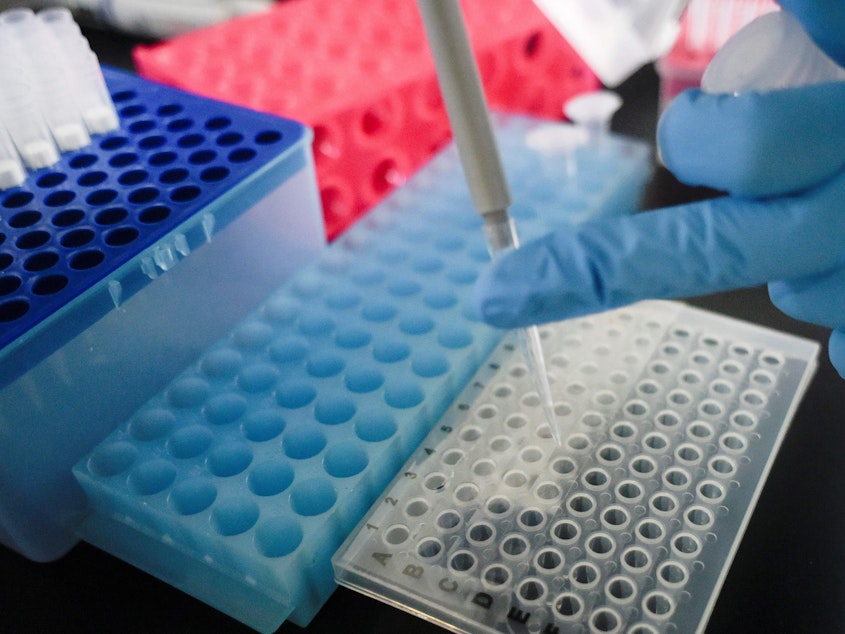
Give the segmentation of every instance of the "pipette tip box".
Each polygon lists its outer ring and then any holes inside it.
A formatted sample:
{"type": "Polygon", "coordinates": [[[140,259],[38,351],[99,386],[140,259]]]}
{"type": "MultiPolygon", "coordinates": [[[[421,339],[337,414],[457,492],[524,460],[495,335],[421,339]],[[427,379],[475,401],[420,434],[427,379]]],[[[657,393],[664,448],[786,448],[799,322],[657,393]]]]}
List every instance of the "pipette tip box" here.
{"type": "Polygon", "coordinates": [[[649,634],[702,631],[789,423],[815,368],[818,344],[671,302],[646,302],[623,309],[541,327],[558,418],[566,442],[560,447],[549,441],[549,430],[518,346],[505,339],[370,510],[333,560],[339,582],[457,632],[488,633],[570,632],[649,634]]]}
{"type": "MultiPolygon", "coordinates": [[[[74,472],[89,497],[92,512],[81,529],[84,538],[261,631],[272,632],[286,619],[305,626],[335,588],[331,556],[504,334],[478,321],[468,302],[472,284],[488,259],[480,218],[474,213],[454,146],[450,146],[331,245],[320,258],[277,290],[251,315],[210,348],[75,466],[74,472]]],[[[528,140],[572,127],[518,116],[496,117],[496,131],[514,196],[513,215],[525,240],[585,218],[634,210],[652,166],[647,145],[616,137],[606,138],[599,151],[587,146],[568,148],[568,153],[531,149],[528,140]],[[568,180],[566,157],[582,167],[568,180]]]]}
{"type": "Polygon", "coordinates": [[[303,124],[198,97],[108,68],[104,72],[121,121],[120,129],[93,137],[91,145],[63,155],[54,166],[32,172],[21,186],[0,192],[0,471],[0,541],[35,560],[56,559],[76,542],[75,526],[86,507],[85,497],[71,473],[71,466],[162,387],[201,351],[225,333],[296,270],[315,258],[326,243],[310,148],[311,131],[303,124]]]}

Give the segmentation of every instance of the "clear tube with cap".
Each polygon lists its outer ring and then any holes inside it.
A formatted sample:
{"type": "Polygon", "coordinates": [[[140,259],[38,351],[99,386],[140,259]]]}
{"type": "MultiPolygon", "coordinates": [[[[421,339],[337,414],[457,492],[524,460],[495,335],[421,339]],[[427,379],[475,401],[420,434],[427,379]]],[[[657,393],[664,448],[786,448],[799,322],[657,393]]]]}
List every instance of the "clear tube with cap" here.
{"type": "Polygon", "coordinates": [[[58,7],[42,10],[37,15],[38,19],[56,39],[70,62],[68,71],[73,73],[73,80],[78,86],[75,96],[78,108],[89,131],[93,134],[101,134],[119,128],[119,119],[105,83],[97,57],[90,48],[89,43],[82,34],[71,13],[67,8],[58,7]]]}
{"type": "Polygon", "coordinates": [[[26,55],[21,59],[23,65],[24,79],[31,85],[37,105],[47,123],[56,142],[62,151],[78,149],[91,142],[77,105],[77,95],[80,91],[80,86],[75,80],[73,69],[66,53],[46,27],[30,9],[11,9],[0,14],[0,20],[5,28],[5,32],[26,55]]]}
{"type": "Polygon", "coordinates": [[[748,91],[765,91],[794,86],[845,80],[845,70],[828,57],[809,37],[798,20],[787,11],[776,11],[761,16],[736,33],[714,56],[703,75],[701,85],[704,91],[712,94],[737,93],[748,91]]]}
{"type": "Polygon", "coordinates": [[[8,131],[0,121],[0,189],[4,189],[16,186],[22,184],[26,177],[26,171],[20,160],[19,155],[8,131]]]}
{"type": "Polygon", "coordinates": [[[11,78],[7,72],[0,76],[3,88],[0,94],[0,119],[9,131],[14,144],[25,164],[31,169],[38,169],[54,165],[59,159],[60,155],[46,122],[40,113],[32,90],[29,84],[11,78]]]}
{"type": "Polygon", "coordinates": [[[0,147],[0,189],[22,184],[26,176],[26,168],[34,170],[52,166],[59,160],[60,152],[80,149],[91,142],[90,135],[106,133],[119,127],[119,119],[107,87],[98,61],[69,11],[62,8],[46,9],[36,14],[30,8],[21,7],[0,11],[0,147]]]}

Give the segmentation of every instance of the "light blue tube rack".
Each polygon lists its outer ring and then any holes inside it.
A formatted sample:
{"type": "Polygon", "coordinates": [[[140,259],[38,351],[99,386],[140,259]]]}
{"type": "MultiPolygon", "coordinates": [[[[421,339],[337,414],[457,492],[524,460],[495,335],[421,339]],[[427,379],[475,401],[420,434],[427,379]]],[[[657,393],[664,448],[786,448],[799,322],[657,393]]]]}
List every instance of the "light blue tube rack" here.
{"type": "MultiPolygon", "coordinates": [[[[320,258],[271,295],[259,309],[209,350],[75,466],[75,474],[88,495],[93,512],[83,527],[82,537],[261,631],[272,632],[286,619],[305,626],[335,588],[331,563],[333,553],[504,335],[478,321],[469,305],[470,288],[488,259],[479,217],[474,214],[454,149],[449,148],[340,238],[320,258]]],[[[643,143],[609,137],[598,147],[569,148],[563,155],[529,148],[532,138],[567,127],[514,116],[497,118],[496,128],[515,202],[511,210],[524,240],[586,218],[633,210],[650,169],[650,152],[643,143]],[[577,167],[575,178],[566,179],[566,162],[577,167]]]]}

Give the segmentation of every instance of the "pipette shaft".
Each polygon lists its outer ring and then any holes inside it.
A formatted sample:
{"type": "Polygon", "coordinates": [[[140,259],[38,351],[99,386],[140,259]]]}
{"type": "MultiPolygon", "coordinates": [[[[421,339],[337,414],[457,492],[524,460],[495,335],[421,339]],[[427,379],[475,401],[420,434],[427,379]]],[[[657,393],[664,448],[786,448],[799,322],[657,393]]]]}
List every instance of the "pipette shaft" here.
{"type": "MultiPolygon", "coordinates": [[[[519,247],[514,224],[508,214],[511,198],[492,127],[479,75],[460,8],[456,0],[418,0],[418,5],[435,62],[439,82],[455,141],[476,211],[482,216],[489,250],[493,259],[503,252],[519,247]]],[[[558,444],[562,443],[557,426],[539,332],[536,327],[529,327],[519,333],[526,362],[552,434],[558,444]]]]}

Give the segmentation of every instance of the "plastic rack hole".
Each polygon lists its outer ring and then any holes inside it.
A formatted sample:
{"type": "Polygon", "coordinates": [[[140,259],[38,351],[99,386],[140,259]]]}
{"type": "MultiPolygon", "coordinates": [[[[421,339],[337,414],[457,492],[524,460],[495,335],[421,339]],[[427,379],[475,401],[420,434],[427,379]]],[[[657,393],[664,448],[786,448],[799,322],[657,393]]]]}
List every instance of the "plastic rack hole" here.
{"type": "Polygon", "coordinates": [[[564,476],[569,475],[574,473],[576,469],[576,465],[574,461],[567,457],[557,458],[552,464],[551,467],[556,474],[564,476]]]}
{"type": "Polygon", "coordinates": [[[156,205],[149,207],[140,212],[139,217],[139,221],[146,224],[153,224],[161,222],[169,217],[171,213],[170,208],[162,205],[156,205]]]}
{"type": "Polygon", "coordinates": [[[95,233],[89,229],[78,229],[69,232],[62,236],[59,243],[64,247],[69,248],[77,248],[91,242],[95,237],[95,233]]]}
{"type": "Polygon", "coordinates": [[[178,156],[175,152],[169,151],[163,151],[152,154],[148,159],[149,165],[157,167],[162,167],[171,164],[177,160],[178,156]]]}
{"type": "Polygon", "coordinates": [[[478,487],[473,484],[467,484],[463,484],[457,487],[454,494],[455,501],[459,503],[467,503],[473,501],[478,497],[479,491],[478,487]]]}
{"type": "Polygon", "coordinates": [[[546,548],[538,552],[534,560],[536,567],[541,570],[547,572],[555,572],[561,569],[564,563],[564,558],[558,551],[550,548],[546,548]]]}
{"type": "Polygon", "coordinates": [[[384,536],[384,541],[389,545],[399,545],[405,542],[410,536],[410,531],[405,525],[395,525],[388,528],[384,536]]]}
{"type": "Polygon", "coordinates": [[[419,499],[410,501],[405,508],[405,513],[410,517],[419,517],[425,515],[430,508],[428,503],[423,499],[419,499]]]}
{"type": "Polygon", "coordinates": [[[72,209],[70,210],[64,210],[54,215],[51,221],[54,226],[59,227],[68,227],[78,223],[85,218],[85,213],[80,210],[72,209]]]}
{"type": "Polygon", "coordinates": [[[664,619],[669,618],[674,610],[674,605],[671,598],[667,595],[661,592],[656,591],[648,594],[643,601],[643,607],[646,612],[653,617],[659,619],[664,619]]]}
{"type": "Polygon", "coordinates": [[[417,547],[417,554],[424,559],[432,559],[438,556],[443,551],[443,546],[439,540],[432,538],[427,538],[420,542],[417,547]]]}
{"type": "MultiPolygon", "coordinates": [[[[209,163],[217,158],[217,154],[214,150],[198,150],[189,155],[188,160],[191,164],[197,165],[201,165],[209,163]]],[[[175,160],[175,153],[174,158],[175,160]]]]}
{"type": "Polygon", "coordinates": [[[41,213],[37,211],[25,211],[14,214],[8,221],[9,226],[16,228],[25,228],[34,225],[40,221],[42,217],[41,213]]]}
{"type": "Polygon", "coordinates": [[[479,523],[471,526],[467,534],[468,539],[475,545],[481,545],[492,540],[495,535],[495,530],[489,523],[479,523]]]}
{"type": "MultiPolygon", "coordinates": [[[[250,148],[238,148],[229,153],[228,160],[234,163],[242,163],[250,161],[257,155],[256,151],[250,148]]],[[[378,175],[378,169],[377,171],[377,177],[378,175]]]]}
{"type": "Polygon", "coordinates": [[[23,235],[16,240],[15,244],[19,249],[26,250],[38,248],[47,243],[51,237],[49,232],[37,230],[38,231],[31,231],[23,235]]]}
{"type": "Polygon", "coordinates": [[[477,561],[474,555],[468,551],[458,551],[451,556],[449,563],[449,567],[455,572],[464,573],[471,571],[476,565],[477,561]]]}
{"type": "Polygon", "coordinates": [[[623,564],[627,569],[633,573],[643,572],[649,568],[651,564],[651,557],[647,551],[639,547],[631,547],[626,550],[622,557],[623,564]]]}
{"type": "Polygon", "coordinates": [[[564,545],[567,545],[575,542],[580,535],[580,527],[576,522],[569,520],[560,520],[552,527],[552,535],[555,540],[564,545]]]}
{"type": "Polygon", "coordinates": [[[606,586],[606,593],[618,602],[626,602],[632,599],[636,591],[636,587],[632,581],[626,577],[617,576],[609,580],[606,586]]]}
{"type": "Polygon", "coordinates": [[[655,520],[645,519],[637,527],[636,531],[639,537],[644,541],[648,543],[655,543],[661,540],[665,533],[664,526],[655,520]]]}
{"type": "Polygon", "coordinates": [[[492,497],[487,503],[487,509],[493,516],[502,516],[507,514],[511,509],[511,503],[507,498],[501,497],[492,497]]]}
{"type": "Polygon", "coordinates": [[[658,577],[667,587],[676,588],[683,586],[689,577],[687,570],[680,563],[672,561],[665,561],[658,567],[658,577]]]}
{"type": "Polygon", "coordinates": [[[627,502],[631,503],[639,501],[643,495],[643,489],[638,483],[632,480],[620,482],[616,489],[617,498],[618,497],[627,502]]]}
{"type": "Polygon", "coordinates": [[[571,593],[564,593],[557,598],[554,604],[555,612],[562,617],[570,621],[579,620],[584,610],[583,603],[578,595],[571,593]]]}
{"type": "MultiPolygon", "coordinates": [[[[57,253],[50,251],[43,251],[32,256],[26,259],[24,263],[24,269],[30,272],[40,272],[48,269],[58,263],[59,257],[57,253]]],[[[0,268],[3,268],[0,264],[0,268]]]]}
{"type": "Polygon", "coordinates": [[[188,202],[193,200],[200,196],[202,192],[201,188],[191,185],[186,185],[177,188],[170,193],[170,198],[173,202],[182,203],[188,202]]]}
{"type": "Polygon", "coordinates": [[[75,270],[86,270],[94,268],[104,261],[105,255],[102,251],[96,250],[89,250],[76,254],[70,261],[70,267],[75,270]]]}
{"type": "Polygon", "coordinates": [[[228,168],[221,166],[215,166],[204,169],[200,174],[200,179],[204,182],[211,183],[218,182],[226,178],[230,174],[230,170],[228,168]]]}
{"type": "Polygon", "coordinates": [[[526,538],[521,535],[511,535],[504,539],[500,547],[501,554],[509,559],[518,558],[524,555],[528,550],[529,546],[526,538]]]}
{"type": "Polygon", "coordinates": [[[540,580],[532,579],[526,579],[518,586],[518,593],[521,599],[527,603],[537,603],[543,600],[547,592],[547,588],[540,580]]]}
{"type": "Polygon", "coordinates": [[[169,104],[164,104],[159,106],[156,111],[156,115],[163,117],[170,117],[180,113],[185,109],[181,104],[175,103],[171,103],[169,104]]]}
{"type": "Polygon", "coordinates": [[[63,275],[50,275],[39,279],[34,284],[32,288],[34,294],[41,296],[53,295],[59,292],[65,288],[69,281],[67,277],[63,275]]]}
{"type": "Polygon", "coordinates": [[[596,586],[599,580],[600,576],[599,570],[596,566],[588,562],[580,562],[573,566],[570,573],[570,578],[573,585],[582,589],[589,589],[596,586]]]}
{"type": "Polygon", "coordinates": [[[611,556],[615,549],[615,542],[609,535],[603,534],[598,534],[590,537],[587,543],[587,548],[592,555],[598,558],[605,558],[611,556]]]}
{"type": "Polygon", "coordinates": [[[108,232],[105,236],[104,240],[107,245],[115,247],[124,246],[129,244],[139,237],[139,231],[133,227],[121,227],[108,232]]]}
{"type": "Polygon", "coordinates": [[[511,575],[510,571],[506,567],[496,564],[494,564],[485,569],[483,576],[483,583],[489,587],[494,588],[506,585],[510,581],[511,575]]]}
{"type": "Polygon", "coordinates": [[[542,511],[538,509],[529,509],[522,510],[517,519],[517,522],[522,529],[530,531],[536,530],[544,525],[546,518],[542,511]]]}
{"type": "Polygon", "coordinates": [[[8,295],[19,289],[22,285],[22,281],[19,277],[10,275],[0,277],[0,296],[8,295]]]}
{"type": "Polygon", "coordinates": [[[72,169],[82,169],[92,166],[99,158],[93,154],[79,154],[70,159],[69,164],[72,169]]]}

